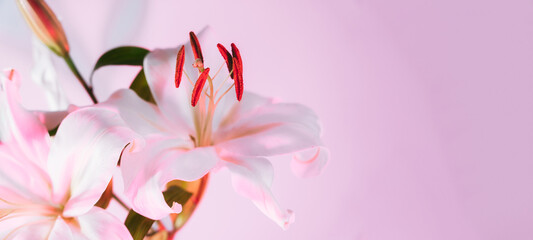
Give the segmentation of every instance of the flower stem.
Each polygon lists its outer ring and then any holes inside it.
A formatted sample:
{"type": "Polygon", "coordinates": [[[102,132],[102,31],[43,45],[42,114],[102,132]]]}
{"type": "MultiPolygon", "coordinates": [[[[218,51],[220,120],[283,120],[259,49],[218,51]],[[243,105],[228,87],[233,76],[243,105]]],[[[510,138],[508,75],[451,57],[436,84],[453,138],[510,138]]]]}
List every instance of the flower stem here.
{"type": "Polygon", "coordinates": [[[119,198],[114,194],[113,193],[112,198],[124,208],[125,208],[128,212],[130,208],[119,198]]]}
{"type": "Polygon", "coordinates": [[[92,87],[89,86],[83,78],[79,72],[72,59],[69,54],[64,55],[64,59],[66,63],[69,67],[72,72],[86,91],[94,104],[95,104],[98,102],[93,92],[92,87]]]}

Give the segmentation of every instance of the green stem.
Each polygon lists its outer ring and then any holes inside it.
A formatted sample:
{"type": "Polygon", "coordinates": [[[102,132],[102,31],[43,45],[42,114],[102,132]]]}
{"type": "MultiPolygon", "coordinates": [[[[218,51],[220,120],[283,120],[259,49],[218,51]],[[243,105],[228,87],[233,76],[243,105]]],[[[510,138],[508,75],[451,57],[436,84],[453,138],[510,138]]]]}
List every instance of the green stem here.
{"type": "Polygon", "coordinates": [[[66,63],[69,67],[72,72],[76,77],[80,83],[84,88],[88,94],[94,104],[98,103],[98,102],[93,92],[92,87],[89,86],[83,78],[76,67],[72,59],[69,54],[68,54],[64,56],[64,59],[66,63]]]}
{"type": "Polygon", "coordinates": [[[112,197],[116,202],[117,200],[117,204],[118,202],[122,207],[128,211],[129,211],[130,208],[119,198],[114,194],[113,193],[112,197]]]}

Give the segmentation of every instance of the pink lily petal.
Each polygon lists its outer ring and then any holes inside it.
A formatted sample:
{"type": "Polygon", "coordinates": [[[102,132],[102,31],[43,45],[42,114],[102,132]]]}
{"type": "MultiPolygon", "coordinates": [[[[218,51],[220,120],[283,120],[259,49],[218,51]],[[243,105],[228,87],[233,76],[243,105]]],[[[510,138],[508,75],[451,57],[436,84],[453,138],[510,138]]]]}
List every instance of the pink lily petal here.
{"type": "Polygon", "coordinates": [[[226,165],[232,174],[232,182],[235,190],[244,197],[248,198],[267,216],[284,229],[288,229],[289,225],[294,221],[294,213],[290,210],[286,210],[281,208],[271,192],[270,187],[273,176],[273,167],[267,159],[259,157],[249,157],[235,156],[225,156],[226,165]]]}
{"type": "Polygon", "coordinates": [[[320,174],[327,163],[329,159],[330,154],[328,149],[324,147],[316,147],[301,151],[295,154],[291,163],[291,167],[294,174],[300,177],[311,177],[316,176],[320,174]]]}
{"type": "Polygon", "coordinates": [[[67,110],[61,111],[36,111],[32,112],[38,117],[42,124],[44,124],[47,130],[51,130],[57,127],[66,116],[70,113],[78,109],[79,108],[74,105],[70,105],[67,110]]]}
{"type": "Polygon", "coordinates": [[[81,229],[82,234],[89,239],[95,239],[118,240],[125,240],[132,239],[132,237],[122,221],[117,218],[108,212],[98,207],[95,207],[85,214],[76,218],[81,229]]]}
{"type": "Polygon", "coordinates": [[[226,117],[219,121],[220,126],[215,133],[215,143],[220,147],[237,154],[256,156],[270,156],[290,153],[321,145],[320,134],[321,136],[321,128],[317,117],[313,111],[303,105],[287,103],[275,103],[271,100],[257,95],[246,92],[245,101],[234,104],[232,108],[226,111],[226,117]]]}
{"type": "Polygon", "coordinates": [[[128,149],[132,148],[136,145],[133,141],[136,137],[132,131],[126,127],[119,115],[109,110],[96,108],[85,108],[72,113],[66,117],[59,128],[51,148],[48,163],[48,171],[52,181],[55,202],[67,201],[62,215],[68,217],[77,216],[86,212],[97,202],[109,182],[122,150],[128,143],[133,142],[128,149]]]}
{"type": "Polygon", "coordinates": [[[320,138],[313,133],[308,131],[308,128],[298,124],[283,124],[280,123],[276,124],[266,125],[253,128],[247,128],[239,131],[241,135],[236,135],[234,139],[217,144],[217,146],[227,151],[237,154],[249,156],[272,156],[290,153],[322,145],[320,138]]]}
{"type": "Polygon", "coordinates": [[[23,154],[40,166],[45,166],[46,158],[48,154],[49,144],[49,136],[47,130],[37,117],[23,108],[20,102],[19,90],[20,80],[18,74],[12,70],[10,71],[4,71],[0,76],[0,119],[2,119],[0,126],[0,141],[8,144],[13,148],[18,148],[19,152],[23,154]]]}
{"type": "Polygon", "coordinates": [[[131,201],[133,209],[137,212],[152,219],[160,219],[176,210],[169,207],[163,198],[162,193],[166,188],[166,184],[170,181],[176,179],[188,181],[193,181],[200,178],[209,172],[218,162],[218,158],[215,149],[212,147],[196,148],[192,150],[188,150],[190,143],[180,143],[184,148],[179,148],[180,144],[174,140],[151,139],[147,141],[147,146],[140,151],[135,153],[126,153],[123,157],[123,161],[121,167],[124,180],[126,194],[131,201]]]}
{"type": "MultiPolygon", "coordinates": [[[[72,231],[72,229],[66,221],[61,217],[57,217],[54,224],[49,233],[48,237],[43,239],[53,240],[57,240],[74,239],[74,235],[79,235],[74,233],[78,231],[77,230],[76,227],[72,226],[74,231],[72,231]]],[[[78,239],[80,238],[75,238],[78,239]]]]}
{"type": "MultiPolygon", "coordinates": [[[[144,69],[148,83],[155,101],[163,114],[170,120],[171,120],[182,129],[182,133],[186,135],[193,132],[193,120],[189,104],[191,100],[189,95],[192,90],[188,79],[184,79],[181,88],[174,88],[174,74],[175,70],[177,49],[156,49],[149,53],[144,60],[144,69]]],[[[193,63],[187,57],[184,64],[187,73],[193,82],[197,77],[196,70],[187,71],[187,66],[193,63]]]]}
{"type": "Polygon", "coordinates": [[[24,216],[20,217],[4,220],[0,221],[0,239],[12,240],[27,239],[47,239],[53,226],[55,222],[55,218],[51,217],[35,216],[24,216]]]}
{"type": "Polygon", "coordinates": [[[138,97],[136,93],[129,89],[122,89],[117,91],[104,103],[99,105],[112,108],[119,112],[119,113],[126,123],[129,126],[138,133],[144,136],[156,133],[159,134],[177,134],[181,131],[175,131],[183,127],[170,122],[164,117],[156,106],[150,103],[144,101],[138,97]]]}
{"type": "Polygon", "coordinates": [[[5,209],[15,207],[13,204],[7,204],[7,203],[24,204],[40,202],[47,202],[51,200],[51,182],[49,176],[42,168],[32,161],[25,158],[22,154],[17,151],[19,149],[12,149],[5,145],[0,145],[0,190],[1,194],[0,198],[5,201],[0,201],[0,209],[5,209]]]}

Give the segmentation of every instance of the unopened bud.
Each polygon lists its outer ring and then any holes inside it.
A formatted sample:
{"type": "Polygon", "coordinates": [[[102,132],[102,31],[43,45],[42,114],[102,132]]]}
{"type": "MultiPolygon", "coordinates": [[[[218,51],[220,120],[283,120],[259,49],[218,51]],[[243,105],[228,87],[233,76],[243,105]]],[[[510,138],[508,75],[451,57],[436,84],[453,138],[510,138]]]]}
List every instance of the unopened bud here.
{"type": "Polygon", "coordinates": [[[16,0],[17,4],[25,19],[33,31],[42,42],[60,57],[65,57],[69,51],[69,45],[63,29],[56,16],[47,4],[42,0],[16,0]]]}

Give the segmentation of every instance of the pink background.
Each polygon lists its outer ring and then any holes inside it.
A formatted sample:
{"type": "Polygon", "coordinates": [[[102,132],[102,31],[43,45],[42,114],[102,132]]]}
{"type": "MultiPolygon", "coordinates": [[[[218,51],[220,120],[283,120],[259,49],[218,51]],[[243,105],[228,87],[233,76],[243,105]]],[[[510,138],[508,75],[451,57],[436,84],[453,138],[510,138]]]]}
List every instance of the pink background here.
{"type": "MultiPolygon", "coordinates": [[[[296,221],[288,231],[283,231],[258,211],[252,203],[233,192],[228,173],[224,171],[213,177],[206,196],[197,213],[181,233],[179,239],[354,239],[358,240],[449,239],[533,239],[533,4],[530,0],[494,1],[469,0],[431,1],[424,0],[284,1],[180,1],[158,0],[86,1],[48,0],[61,19],[70,39],[73,55],[86,76],[101,52],[118,45],[133,44],[150,48],[175,46],[187,39],[187,32],[211,25],[223,43],[236,42],[240,47],[246,67],[245,86],[248,90],[308,105],[320,115],[324,128],[324,140],[331,150],[331,162],[320,177],[302,180],[291,175],[288,162],[274,161],[277,175],[272,189],[282,204],[296,211],[296,221]]],[[[0,67],[16,67],[28,81],[31,64],[31,36],[12,0],[0,0],[0,67]]],[[[98,96],[103,100],[116,88],[126,86],[137,70],[129,68],[102,69],[95,77],[98,96]]],[[[25,102],[28,106],[43,107],[31,83],[24,83],[25,102]]],[[[56,60],[61,82],[76,85],[62,63],[56,60]]],[[[85,104],[87,100],[80,89],[66,93],[75,104],[85,104]]]]}

